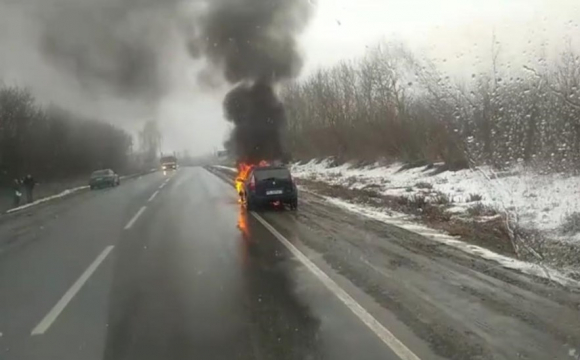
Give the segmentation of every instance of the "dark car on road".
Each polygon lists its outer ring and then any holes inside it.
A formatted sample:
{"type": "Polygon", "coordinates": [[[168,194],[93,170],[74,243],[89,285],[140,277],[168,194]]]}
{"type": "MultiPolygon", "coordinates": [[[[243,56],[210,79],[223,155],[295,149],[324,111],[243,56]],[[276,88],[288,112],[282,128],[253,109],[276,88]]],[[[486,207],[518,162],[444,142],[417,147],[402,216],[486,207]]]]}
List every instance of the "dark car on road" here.
{"type": "Polygon", "coordinates": [[[291,175],[289,169],[283,166],[258,166],[253,168],[243,185],[239,195],[240,195],[242,202],[248,210],[255,210],[263,206],[273,204],[283,204],[289,206],[291,210],[296,210],[298,206],[298,194],[296,185],[293,180],[291,175]]]}
{"type": "Polygon", "coordinates": [[[91,190],[98,188],[110,187],[114,187],[120,185],[120,179],[119,175],[114,172],[113,170],[109,169],[98,170],[93,172],[90,177],[89,184],[91,190]]]}

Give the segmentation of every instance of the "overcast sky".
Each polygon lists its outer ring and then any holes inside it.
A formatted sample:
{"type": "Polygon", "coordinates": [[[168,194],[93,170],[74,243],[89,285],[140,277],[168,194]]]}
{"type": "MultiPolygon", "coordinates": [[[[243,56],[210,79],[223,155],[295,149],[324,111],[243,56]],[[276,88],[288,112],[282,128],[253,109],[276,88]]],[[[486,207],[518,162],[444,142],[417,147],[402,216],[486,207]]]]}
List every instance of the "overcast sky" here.
{"type": "Polygon", "coordinates": [[[397,40],[405,43],[414,50],[440,60],[441,65],[450,71],[459,66],[476,66],[477,57],[489,56],[492,35],[495,31],[497,41],[501,44],[502,56],[505,60],[521,61],[527,57],[523,52],[538,49],[542,41],[552,50],[561,48],[567,38],[573,40],[576,46],[580,45],[579,40],[580,1],[574,0],[361,0],[320,0],[317,15],[303,38],[308,63],[307,70],[333,63],[345,57],[361,56],[366,48],[382,40],[397,40]]]}
{"type": "MultiPolygon", "coordinates": [[[[300,38],[305,60],[302,77],[318,68],[331,65],[341,60],[363,56],[366,48],[375,45],[380,41],[398,41],[404,43],[417,53],[435,59],[437,64],[452,75],[458,75],[481,71],[489,59],[491,41],[494,31],[501,48],[501,61],[516,68],[538,59],[542,45],[550,55],[562,50],[567,40],[580,51],[580,0],[320,0],[310,0],[316,11],[307,29],[300,38]]],[[[179,37],[171,35],[163,41],[163,68],[167,78],[167,88],[160,105],[127,101],[99,93],[91,97],[77,95],[75,81],[62,81],[58,72],[37,57],[29,55],[28,42],[34,43],[36,29],[19,4],[25,1],[0,0],[0,78],[9,83],[26,84],[42,98],[62,104],[64,100],[71,108],[106,117],[128,128],[137,128],[140,122],[132,119],[158,118],[164,133],[164,150],[188,150],[193,154],[219,149],[227,133],[228,126],[222,118],[221,100],[227,89],[200,89],[195,80],[196,68],[181,45],[179,37]]]]}
{"type": "MultiPolygon", "coordinates": [[[[435,59],[440,67],[451,74],[456,74],[477,72],[488,62],[493,32],[500,45],[502,62],[520,66],[531,59],[538,60],[533,53],[538,52],[543,42],[551,53],[561,50],[568,39],[578,48],[580,33],[580,2],[575,0],[358,0],[317,0],[316,13],[301,40],[306,61],[303,76],[320,67],[329,66],[341,60],[363,56],[367,47],[375,45],[380,41],[396,40],[406,44],[415,51],[435,59]]],[[[174,110],[167,136],[183,146],[191,143],[192,148],[209,149],[220,144],[226,128],[225,122],[219,121],[221,112],[219,95],[213,99],[208,98],[189,104],[187,97],[175,102],[178,106],[167,105],[167,111],[174,110]],[[197,107],[193,122],[190,110],[193,106],[197,107]]]]}

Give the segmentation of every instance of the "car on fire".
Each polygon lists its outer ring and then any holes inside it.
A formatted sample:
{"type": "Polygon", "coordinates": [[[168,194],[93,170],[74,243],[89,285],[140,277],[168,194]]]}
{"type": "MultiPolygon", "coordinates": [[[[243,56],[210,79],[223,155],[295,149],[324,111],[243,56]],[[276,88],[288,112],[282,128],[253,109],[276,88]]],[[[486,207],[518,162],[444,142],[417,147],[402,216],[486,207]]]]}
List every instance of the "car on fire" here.
{"type": "Polygon", "coordinates": [[[288,168],[280,165],[259,165],[251,168],[244,179],[239,180],[238,191],[241,202],[248,210],[252,211],[264,206],[274,204],[287,205],[291,210],[296,210],[298,206],[298,191],[295,183],[288,168]]]}

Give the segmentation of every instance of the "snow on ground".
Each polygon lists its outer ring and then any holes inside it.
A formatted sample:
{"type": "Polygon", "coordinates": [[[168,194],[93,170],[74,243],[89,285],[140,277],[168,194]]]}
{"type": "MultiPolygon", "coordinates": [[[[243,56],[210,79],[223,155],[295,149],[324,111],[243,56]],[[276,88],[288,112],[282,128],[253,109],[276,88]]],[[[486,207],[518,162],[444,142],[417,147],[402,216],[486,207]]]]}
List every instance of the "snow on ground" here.
{"type": "MultiPolygon", "coordinates": [[[[292,170],[295,177],[322,181],[334,185],[341,185],[357,189],[370,188],[383,194],[409,197],[422,194],[429,198],[438,193],[446,195],[452,202],[452,207],[448,210],[456,214],[466,213],[467,209],[479,203],[500,211],[507,211],[517,214],[519,223],[525,227],[559,234],[558,229],[569,214],[580,211],[580,178],[561,174],[542,175],[516,167],[512,171],[497,173],[486,167],[457,171],[446,171],[433,175],[433,169],[421,167],[400,171],[402,164],[396,163],[389,166],[371,166],[356,168],[348,164],[332,167],[330,161],[326,160],[293,165],[292,170]]],[[[565,240],[580,242],[580,235],[570,236],[565,240]]]]}
{"type": "Polygon", "coordinates": [[[328,202],[353,212],[368,217],[403,228],[421,235],[432,240],[457,248],[463,251],[497,263],[503,267],[516,270],[523,273],[543,278],[553,281],[563,286],[571,286],[580,288],[580,282],[568,277],[562,273],[552,268],[545,266],[522,261],[495,253],[484,248],[464,242],[455,237],[443,233],[413,222],[402,214],[388,214],[382,211],[359,205],[350,203],[340,199],[322,196],[328,202]]]}
{"type": "Polygon", "coordinates": [[[82,190],[87,189],[90,187],[88,186],[81,186],[79,187],[73,188],[65,190],[58,194],[39,199],[31,203],[30,203],[17,207],[7,210],[6,213],[11,213],[25,209],[30,207],[35,206],[48,201],[64,197],[73,193],[82,190]]]}

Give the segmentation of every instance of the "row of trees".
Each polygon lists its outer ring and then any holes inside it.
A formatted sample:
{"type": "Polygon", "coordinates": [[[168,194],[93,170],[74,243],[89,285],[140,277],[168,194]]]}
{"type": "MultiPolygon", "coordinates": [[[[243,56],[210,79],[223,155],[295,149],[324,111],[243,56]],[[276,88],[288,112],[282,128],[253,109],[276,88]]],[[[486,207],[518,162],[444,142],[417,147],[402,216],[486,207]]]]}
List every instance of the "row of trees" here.
{"type": "Polygon", "coordinates": [[[61,109],[53,107],[45,108],[40,106],[29,92],[21,88],[3,86],[0,90],[0,184],[10,183],[13,179],[29,173],[46,181],[85,175],[98,168],[112,168],[118,171],[124,171],[129,164],[132,150],[132,138],[127,132],[105,122],[81,118],[61,109]]]}
{"type": "Polygon", "coordinates": [[[294,156],[300,159],[334,156],[342,160],[358,159],[375,160],[382,158],[407,161],[444,161],[458,168],[472,163],[493,165],[497,167],[511,166],[516,163],[547,167],[555,171],[580,169],[580,57],[570,50],[563,53],[557,60],[515,71],[498,63],[498,47],[492,49],[492,65],[489,71],[473,75],[468,81],[460,83],[442,73],[430,62],[416,57],[400,44],[380,44],[359,61],[343,62],[333,67],[319,70],[304,81],[289,84],[282,91],[288,118],[288,144],[294,156]]]}

